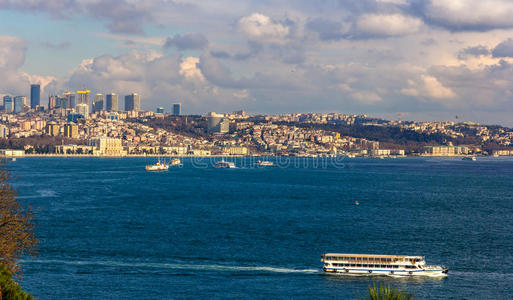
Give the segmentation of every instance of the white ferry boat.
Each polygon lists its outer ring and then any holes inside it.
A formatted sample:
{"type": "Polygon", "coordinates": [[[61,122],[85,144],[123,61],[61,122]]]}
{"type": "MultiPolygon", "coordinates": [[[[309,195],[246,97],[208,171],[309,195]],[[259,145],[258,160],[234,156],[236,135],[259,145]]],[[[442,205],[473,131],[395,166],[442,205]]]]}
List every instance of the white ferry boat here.
{"type": "Polygon", "coordinates": [[[169,165],[164,163],[161,163],[160,158],[159,158],[157,163],[152,165],[146,165],[145,167],[146,171],[166,171],[169,169],[169,165]]]}
{"type": "Polygon", "coordinates": [[[181,160],[177,158],[173,158],[170,163],[171,166],[181,166],[182,164],[181,160]]]}
{"type": "Polygon", "coordinates": [[[257,163],[258,166],[274,166],[274,163],[271,161],[262,161],[258,160],[257,163]]]}
{"type": "Polygon", "coordinates": [[[399,276],[429,276],[434,277],[447,276],[448,268],[436,265],[427,265],[423,256],[391,255],[348,254],[328,253],[321,255],[321,262],[323,262],[323,272],[340,275],[363,276],[376,275],[399,276]]]}
{"type": "Polygon", "coordinates": [[[461,159],[463,160],[475,161],[478,159],[474,156],[472,156],[468,157],[470,156],[466,156],[461,159]]]}
{"type": "Polygon", "coordinates": [[[213,166],[216,168],[236,168],[235,164],[233,162],[229,162],[223,160],[216,162],[217,163],[213,166]]]}

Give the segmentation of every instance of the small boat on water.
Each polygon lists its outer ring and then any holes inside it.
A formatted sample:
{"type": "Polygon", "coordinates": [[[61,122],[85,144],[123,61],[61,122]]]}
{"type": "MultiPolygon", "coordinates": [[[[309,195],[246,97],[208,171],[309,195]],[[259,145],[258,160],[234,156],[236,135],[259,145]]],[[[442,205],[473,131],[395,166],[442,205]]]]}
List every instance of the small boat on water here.
{"type": "Polygon", "coordinates": [[[150,165],[146,165],[145,169],[147,170],[145,171],[166,171],[169,169],[169,165],[162,162],[161,161],[159,156],[158,162],[156,164],[150,165]]]}
{"type": "Polygon", "coordinates": [[[471,161],[475,161],[478,159],[474,156],[466,156],[461,159],[463,160],[471,161]]]}
{"type": "Polygon", "coordinates": [[[436,277],[447,276],[448,268],[436,265],[427,265],[424,256],[388,255],[351,254],[326,253],[321,255],[321,262],[323,262],[323,271],[327,273],[341,275],[364,276],[386,275],[389,276],[425,276],[436,277]]]}
{"type": "Polygon", "coordinates": [[[178,166],[182,165],[182,164],[181,160],[177,158],[173,158],[170,163],[171,166],[178,166]]]}
{"type": "Polygon", "coordinates": [[[259,160],[256,162],[258,166],[274,166],[274,163],[271,161],[263,161],[259,160]]]}
{"type": "Polygon", "coordinates": [[[217,163],[213,166],[216,168],[236,168],[235,164],[233,162],[229,162],[223,160],[216,162],[217,163]]]}

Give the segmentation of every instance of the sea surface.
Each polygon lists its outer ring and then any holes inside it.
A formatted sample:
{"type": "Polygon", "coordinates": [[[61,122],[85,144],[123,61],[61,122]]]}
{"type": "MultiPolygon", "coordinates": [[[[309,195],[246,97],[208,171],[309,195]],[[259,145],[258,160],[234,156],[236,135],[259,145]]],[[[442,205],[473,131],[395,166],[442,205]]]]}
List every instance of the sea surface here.
{"type": "Polygon", "coordinates": [[[217,159],[184,159],[184,165],[161,173],[144,172],[144,166],[155,162],[155,158],[22,158],[4,164],[11,172],[20,200],[33,206],[36,219],[40,255],[23,259],[23,288],[39,299],[161,299],[184,298],[204,299],[217,298],[355,299],[359,293],[364,295],[369,284],[383,283],[411,292],[422,299],[511,299],[513,294],[513,158],[480,158],[475,162],[452,158],[349,159],[307,158],[272,158],[276,167],[254,168],[255,158],[232,159],[240,169],[216,169],[211,166],[217,159]],[[324,252],[425,255],[429,264],[443,264],[451,269],[447,278],[342,277],[322,274],[320,256],[324,252]]]}

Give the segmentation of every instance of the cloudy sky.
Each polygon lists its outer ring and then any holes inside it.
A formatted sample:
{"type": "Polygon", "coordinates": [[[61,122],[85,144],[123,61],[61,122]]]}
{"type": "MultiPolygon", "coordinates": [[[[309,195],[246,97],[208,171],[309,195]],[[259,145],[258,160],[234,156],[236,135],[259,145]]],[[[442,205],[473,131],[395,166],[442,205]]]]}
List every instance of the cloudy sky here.
{"type": "Polygon", "coordinates": [[[44,89],[42,96],[85,87],[96,93],[115,92],[122,95],[132,92],[141,94],[143,108],[152,110],[161,105],[169,110],[172,102],[182,102],[185,113],[225,112],[243,109],[255,113],[317,112],[365,113],[379,117],[425,120],[464,120],[513,126],[513,0],[191,0],[0,0],[0,94],[29,94],[29,83],[40,82],[44,89]]]}

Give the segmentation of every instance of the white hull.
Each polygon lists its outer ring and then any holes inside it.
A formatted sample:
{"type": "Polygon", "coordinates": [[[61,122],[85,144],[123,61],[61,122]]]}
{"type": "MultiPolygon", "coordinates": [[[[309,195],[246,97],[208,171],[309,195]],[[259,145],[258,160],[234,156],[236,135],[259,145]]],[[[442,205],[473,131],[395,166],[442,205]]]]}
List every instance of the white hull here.
{"type": "Polygon", "coordinates": [[[381,276],[404,277],[418,276],[437,277],[444,277],[448,275],[441,270],[415,270],[414,271],[408,270],[390,270],[368,269],[361,269],[357,270],[345,269],[335,269],[325,268],[324,272],[328,274],[344,276],[381,276]]]}

